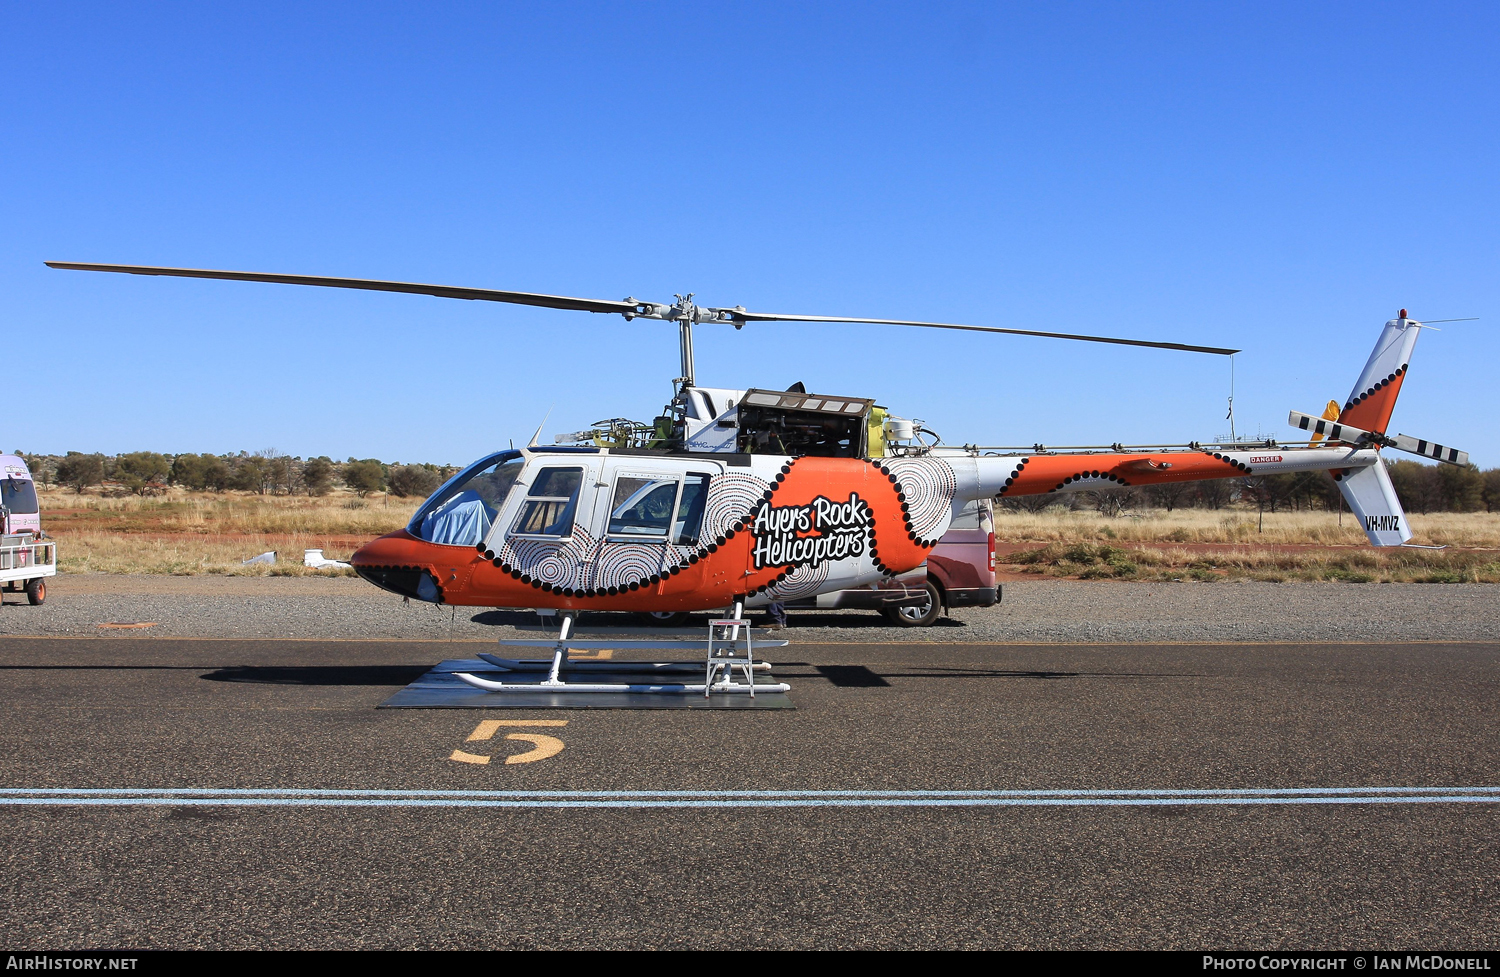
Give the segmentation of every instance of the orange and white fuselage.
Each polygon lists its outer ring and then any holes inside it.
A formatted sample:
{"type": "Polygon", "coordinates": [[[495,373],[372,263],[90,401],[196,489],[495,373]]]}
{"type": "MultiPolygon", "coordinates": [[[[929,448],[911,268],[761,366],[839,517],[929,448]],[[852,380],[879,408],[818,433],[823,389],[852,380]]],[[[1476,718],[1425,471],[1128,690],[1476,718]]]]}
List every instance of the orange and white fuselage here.
{"type": "Polygon", "coordinates": [[[358,574],[402,595],[454,605],[675,612],[725,607],[740,599],[751,606],[867,585],[921,566],[959,508],[971,500],[1318,470],[1359,471],[1379,461],[1375,449],[1337,445],[1325,447],[1069,454],[981,455],[962,451],[879,459],[614,451],[601,448],[532,448],[496,454],[461,473],[429,500],[408,528],[373,540],[351,558],[358,574]],[[647,501],[658,496],[661,528],[655,532],[647,501]]]}

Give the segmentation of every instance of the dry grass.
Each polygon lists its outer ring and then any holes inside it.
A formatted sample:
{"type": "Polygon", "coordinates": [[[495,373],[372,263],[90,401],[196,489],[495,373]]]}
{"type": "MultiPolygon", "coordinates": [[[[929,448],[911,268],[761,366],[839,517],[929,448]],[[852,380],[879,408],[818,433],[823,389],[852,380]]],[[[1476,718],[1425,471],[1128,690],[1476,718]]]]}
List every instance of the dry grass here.
{"type": "Polygon", "coordinates": [[[1369,547],[1344,551],[1292,551],[1271,549],[1207,550],[1126,548],[1087,543],[1053,544],[1007,556],[1010,571],[1082,579],[1173,580],[1192,579],[1202,581],[1249,579],[1268,581],[1309,580],[1353,582],[1500,583],[1500,553],[1470,550],[1376,550],[1369,547]]]}
{"type": "Polygon", "coordinates": [[[217,574],[240,576],[310,576],[353,575],[353,571],[339,569],[315,570],[302,565],[304,549],[321,548],[328,559],[347,560],[357,546],[328,546],[322,537],[251,534],[239,537],[203,537],[184,534],[173,536],[141,536],[101,533],[74,533],[59,537],[58,560],[61,572],[184,575],[217,574]],[[278,564],[243,565],[243,559],[269,551],[278,552],[278,564]]]}
{"type": "Polygon", "coordinates": [[[176,533],[217,535],[249,533],[375,536],[403,526],[410,520],[421,500],[376,495],[363,499],[347,492],[320,497],[296,496],[264,496],[231,492],[216,494],[175,490],[163,497],[103,496],[54,490],[40,493],[44,524],[55,536],[76,528],[90,531],[176,533]]]}
{"type": "MultiPolygon", "coordinates": [[[[996,513],[997,540],[1026,547],[1000,559],[1013,572],[1088,579],[1219,579],[1472,582],[1500,582],[1500,513],[1411,515],[1416,541],[1450,546],[1449,550],[1371,549],[1351,516],[1326,513],[1267,513],[1260,532],[1255,511],[1227,510],[1145,511],[1111,519],[1085,513],[996,513]]],[[[321,548],[330,559],[345,559],[365,541],[405,525],[421,501],[376,495],[363,500],[346,491],[319,498],[196,493],[174,489],[164,497],[145,498],[54,490],[41,494],[44,527],[59,540],[59,567],[66,572],[262,575],[323,575],[348,571],[313,571],[302,566],[303,549],[321,548]],[[244,559],[273,549],[281,555],[278,565],[244,566],[244,559]]]]}
{"type": "MultiPolygon", "coordinates": [[[[1265,513],[1262,530],[1255,510],[1234,509],[1212,510],[1189,509],[1172,511],[1148,510],[1111,519],[1092,514],[1051,511],[1033,514],[996,510],[996,539],[1005,542],[1072,543],[1076,542],[1201,543],[1280,545],[1362,546],[1367,542],[1353,515],[1344,513],[1341,526],[1338,513],[1308,512],[1265,513]]],[[[1500,548],[1500,513],[1441,513],[1428,515],[1410,514],[1414,542],[1465,547],[1500,548]]]]}
{"type": "Polygon", "coordinates": [[[1084,579],[1169,580],[1192,579],[1207,581],[1230,579],[1461,583],[1500,582],[1500,514],[1439,514],[1411,517],[1416,541],[1448,546],[1441,550],[1371,547],[1347,514],[1341,528],[1336,513],[1266,513],[1264,531],[1258,531],[1256,512],[1188,510],[1174,513],[1156,512],[1114,520],[1074,513],[996,513],[997,540],[1022,547],[999,558],[1003,568],[1012,572],[1084,579]]]}
{"type": "Polygon", "coordinates": [[[65,572],[266,575],[325,575],[349,571],[316,571],[301,566],[304,549],[321,548],[330,559],[345,559],[365,541],[406,525],[421,500],[378,496],[362,499],[348,492],[321,497],[194,493],[176,489],[161,497],[114,496],[56,490],[40,493],[44,529],[59,540],[59,568],[65,572]],[[278,564],[245,566],[242,560],[272,550],[278,551],[278,564]]]}

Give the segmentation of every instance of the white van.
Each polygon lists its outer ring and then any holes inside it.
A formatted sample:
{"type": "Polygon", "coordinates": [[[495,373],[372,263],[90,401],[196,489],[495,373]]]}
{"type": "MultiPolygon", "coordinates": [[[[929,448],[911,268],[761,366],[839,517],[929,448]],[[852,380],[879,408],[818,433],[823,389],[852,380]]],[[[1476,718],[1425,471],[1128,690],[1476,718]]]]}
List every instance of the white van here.
{"type": "Polygon", "coordinates": [[[56,543],[44,537],[41,528],[38,499],[32,476],[24,460],[16,455],[0,455],[0,546],[0,587],[9,592],[24,591],[32,605],[42,605],[46,596],[46,578],[56,574],[56,543]]]}

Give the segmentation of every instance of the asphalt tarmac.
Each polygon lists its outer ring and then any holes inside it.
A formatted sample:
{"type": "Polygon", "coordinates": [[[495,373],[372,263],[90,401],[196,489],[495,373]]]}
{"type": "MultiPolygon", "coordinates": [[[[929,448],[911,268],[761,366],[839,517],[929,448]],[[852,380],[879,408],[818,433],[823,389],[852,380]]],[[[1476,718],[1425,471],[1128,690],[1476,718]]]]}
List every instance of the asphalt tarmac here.
{"type": "Polygon", "coordinates": [[[0,813],[6,884],[0,888],[0,930],[10,947],[1000,947],[1491,948],[1500,936],[1500,748],[1496,643],[1135,645],[801,644],[775,659],[797,709],[779,712],[378,710],[376,706],[439,659],[472,656],[478,642],[9,638],[0,643],[0,813]],[[480,728],[483,720],[550,724],[480,728]],[[1438,788],[1425,795],[1368,788],[1438,788]],[[145,794],[78,792],[131,787],[145,794]]]}

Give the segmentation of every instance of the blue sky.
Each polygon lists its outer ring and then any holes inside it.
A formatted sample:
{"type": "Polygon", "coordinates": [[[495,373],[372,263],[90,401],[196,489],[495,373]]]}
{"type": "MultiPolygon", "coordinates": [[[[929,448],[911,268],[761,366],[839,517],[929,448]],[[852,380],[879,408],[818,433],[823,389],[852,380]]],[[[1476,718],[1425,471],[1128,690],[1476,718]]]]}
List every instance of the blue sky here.
{"type": "MultiPolygon", "coordinates": [[[[1499,7],[1492,4],[272,4],[10,4],[0,6],[0,302],[15,379],[34,369],[51,392],[22,394],[9,414],[5,450],[257,450],[461,463],[531,432],[550,408],[547,436],[614,415],[650,418],[669,396],[677,343],[667,324],[413,296],[62,272],[43,268],[46,259],[192,266],[408,280],[614,298],[695,291],[702,303],[777,312],[929,319],[1244,347],[1235,364],[1239,428],[1290,438],[1284,415],[1346,397],[1382,323],[1403,306],[1419,317],[1483,316],[1422,336],[1393,428],[1469,449],[1482,467],[1500,465],[1490,385],[1500,354],[1500,110],[1499,7]]],[[[697,377],[708,386],[788,386],[871,397],[950,440],[999,444],[1185,441],[1223,434],[1230,367],[1214,356],[872,326],[700,327],[697,377]]]]}

